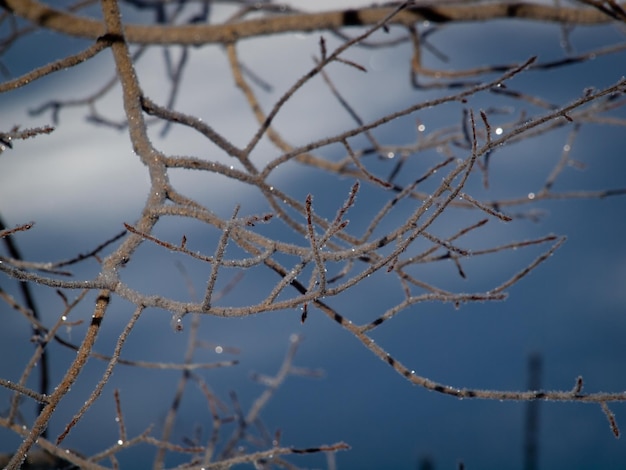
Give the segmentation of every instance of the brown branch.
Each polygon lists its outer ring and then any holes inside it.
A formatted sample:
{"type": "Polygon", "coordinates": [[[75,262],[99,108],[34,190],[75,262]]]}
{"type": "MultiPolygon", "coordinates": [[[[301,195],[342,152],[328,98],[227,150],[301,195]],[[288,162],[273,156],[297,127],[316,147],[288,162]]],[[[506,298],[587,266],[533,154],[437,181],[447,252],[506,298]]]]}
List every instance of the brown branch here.
{"type": "Polygon", "coordinates": [[[6,467],[7,470],[15,470],[19,469],[27,454],[48,424],[58,404],[70,389],[85,365],[87,361],[100,329],[103,318],[110,301],[109,291],[101,291],[96,301],[96,305],[89,328],[78,352],[76,357],[60,382],[49,397],[48,401],[43,409],[38,416],[30,431],[17,450],[6,467]]]}
{"type": "MultiPolygon", "coordinates": [[[[260,36],[293,32],[307,32],[374,25],[392,12],[394,8],[384,7],[341,10],[318,13],[291,14],[217,25],[150,26],[136,25],[125,25],[125,33],[129,44],[197,45],[213,43],[230,43],[238,40],[260,36]]],[[[428,21],[432,23],[473,22],[507,18],[558,23],[589,25],[606,23],[615,20],[603,12],[586,8],[573,8],[519,2],[515,3],[495,3],[464,5],[415,6],[408,8],[389,22],[389,26],[398,25],[409,26],[422,21],[428,21]]],[[[43,27],[71,36],[96,39],[107,31],[103,23],[96,20],[68,13],[48,6],[35,0],[1,0],[0,5],[14,14],[43,27]]]]}
{"type": "Polygon", "coordinates": [[[132,329],[138,320],[144,310],[141,306],[136,308],[131,318],[118,338],[113,354],[101,378],[93,390],[90,396],[84,403],[80,409],[69,422],[56,440],[57,445],[61,443],[70,431],[84,415],[91,406],[99,397],[104,387],[108,382],[118,362],[122,348],[126,341],[132,329]]]}
{"type": "Polygon", "coordinates": [[[61,59],[31,71],[15,79],[0,83],[0,93],[10,91],[29,84],[36,80],[52,73],[72,67],[90,59],[111,45],[111,38],[96,38],[96,42],[83,51],[77,54],[65,57],[61,59]]]}

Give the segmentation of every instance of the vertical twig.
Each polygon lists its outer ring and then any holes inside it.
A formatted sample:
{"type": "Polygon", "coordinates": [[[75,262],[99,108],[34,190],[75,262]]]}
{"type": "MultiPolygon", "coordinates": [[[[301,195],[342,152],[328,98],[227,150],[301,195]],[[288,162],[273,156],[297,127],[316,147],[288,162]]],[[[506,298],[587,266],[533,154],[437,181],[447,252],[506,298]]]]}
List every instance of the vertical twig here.
{"type": "Polygon", "coordinates": [[[211,300],[218,275],[218,272],[223,259],[226,247],[232,230],[236,222],[236,218],[240,208],[238,204],[234,210],[230,220],[224,228],[216,249],[211,268],[211,271],[207,285],[203,302],[202,307],[204,311],[209,311],[211,307],[211,300]]]}
{"type": "MultiPolygon", "coordinates": [[[[526,402],[526,414],[524,436],[524,470],[538,470],[538,466],[539,458],[538,454],[539,450],[539,420],[540,402],[536,400],[526,402]]],[[[533,354],[529,357],[528,364],[528,390],[537,391],[541,389],[542,360],[540,354],[533,354]]]]}

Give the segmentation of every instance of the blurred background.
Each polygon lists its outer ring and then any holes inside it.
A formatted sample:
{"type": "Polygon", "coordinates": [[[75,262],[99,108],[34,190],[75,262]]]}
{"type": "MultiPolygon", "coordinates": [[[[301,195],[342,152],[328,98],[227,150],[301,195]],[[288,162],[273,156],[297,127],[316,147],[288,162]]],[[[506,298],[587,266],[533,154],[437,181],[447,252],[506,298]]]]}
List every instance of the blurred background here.
{"type": "MultiPolygon", "coordinates": [[[[418,374],[458,388],[526,390],[530,356],[541,357],[541,387],[548,390],[569,390],[581,374],[587,391],[626,391],[626,250],[624,246],[626,198],[543,201],[511,209],[536,215],[505,224],[496,220],[463,238],[463,247],[473,250],[554,234],[567,236],[567,242],[548,260],[510,289],[505,302],[463,304],[419,303],[374,331],[373,339],[418,374]]],[[[235,390],[245,411],[265,388],[251,380],[252,373],[275,374],[295,333],[303,336],[294,365],[325,371],[321,378],[290,376],[260,414],[268,431],[282,430],[282,445],[305,448],[344,440],[353,450],[336,454],[338,468],[376,469],[455,468],[461,460],[468,469],[524,468],[525,403],[454,399],[414,387],[322,313],[310,308],[308,320],[301,325],[299,310],[273,312],[242,319],[202,317],[199,337],[212,345],[194,356],[200,362],[238,359],[239,365],[200,372],[217,396],[228,403],[228,391],[235,390]]],[[[35,220],[34,228],[15,237],[23,256],[30,261],[57,261],[88,252],[136,220],[146,199],[149,176],[132,150],[126,131],[93,124],[88,105],[61,107],[55,132],[17,143],[0,155],[0,214],[9,227],[35,220]]],[[[428,38],[437,53],[423,52],[427,67],[455,70],[490,64],[521,63],[536,54],[542,63],[625,42],[623,28],[613,25],[563,28],[554,24],[513,20],[417,27],[421,30],[437,28],[428,38]]],[[[117,441],[113,389],[119,388],[130,437],[152,425],[158,436],[181,373],[119,366],[101,397],[64,442],[86,456],[104,450],[117,441]]],[[[613,435],[599,405],[540,403],[538,469],[625,468],[626,446],[613,435]]],[[[413,89],[409,79],[411,48],[404,42],[392,48],[351,48],[343,57],[367,67],[367,74],[343,64],[331,64],[327,73],[365,122],[451,91],[413,89]]],[[[237,145],[244,145],[256,130],[255,120],[234,84],[222,46],[191,48],[175,109],[200,117],[237,145]]],[[[50,110],[32,114],[48,102],[87,98],[113,77],[113,59],[107,51],[85,63],[0,96],[0,130],[50,125],[54,119],[50,110]]],[[[477,176],[465,191],[482,200],[521,197],[539,191],[560,157],[573,126],[564,127],[498,150],[491,159],[490,188],[483,189],[477,176]]],[[[582,168],[567,167],[554,184],[554,192],[626,188],[623,127],[584,123],[571,146],[571,156],[582,168]]],[[[238,44],[241,61],[271,87],[257,92],[267,111],[291,84],[310,69],[319,53],[319,32],[245,40],[238,44]]],[[[509,86],[559,106],[574,100],[588,87],[602,89],[623,77],[626,53],[618,52],[568,66],[522,73],[509,86]]],[[[209,267],[145,243],[121,276],[133,288],[182,300],[202,297],[209,267]]],[[[277,118],[275,125],[294,147],[355,127],[353,121],[318,77],[298,92],[277,118]]],[[[452,262],[420,266],[425,281],[458,292],[485,291],[496,287],[548,249],[543,245],[463,260],[464,280],[452,262]]],[[[502,123],[510,122],[524,110],[540,113],[533,105],[486,93],[399,119],[374,131],[380,143],[409,143],[433,130],[460,125],[463,109],[501,108],[502,123]]],[[[172,184],[225,218],[241,203],[241,215],[267,213],[267,205],[254,189],[218,176],[171,171],[172,184]]],[[[124,359],[182,362],[189,330],[174,332],[169,313],[152,308],[143,314],[122,352],[124,359]]],[[[271,181],[300,202],[311,192],[318,213],[332,219],[355,181],[294,164],[277,170],[271,181]]],[[[403,297],[397,282],[378,272],[342,296],[325,300],[335,309],[359,324],[373,320],[403,297]]],[[[88,43],[41,30],[22,39],[0,57],[11,78],[86,47],[88,43]]],[[[16,381],[32,353],[31,330],[24,318],[4,304],[0,305],[0,377],[16,381]]],[[[218,149],[196,135],[174,126],[164,138],[161,124],[149,128],[154,145],[164,153],[230,162],[218,149]]],[[[211,432],[211,418],[203,395],[192,387],[183,400],[174,433],[181,439],[211,432]]],[[[107,364],[92,359],[51,423],[50,435],[56,436],[93,389],[107,364]]],[[[136,67],[144,93],[163,105],[168,95],[163,48],[148,48],[136,67]]],[[[170,220],[158,224],[156,234],[175,243],[184,233],[191,247],[210,255],[220,234],[192,221],[170,220]]],[[[267,270],[251,270],[219,305],[242,305],[260,299],[279,278],[267,270]]],[[[135,307],[115,296],[95,349],[109,355],[135,307]]],[[[350,214],[349,232],[359,234],[377,210],[382,190],[364,185],[350,214]]],[[[53,324],[64,306],[52,289],[34,286],[35,300],[46,324],[53,324]]],[[[433,230],[443,238],[485,216],[457,209],[438,221],[433,230]]],[[[397,182],[408,183],[441,159],[435,149],[413,157],[397,182]]],[[[147,468],[153,460],[155,449],[143,444],[118,455],[122,468],[147,468]]],[[[119,86],[95,104],[98,113],[115,122],[124,120],[119,86]]],[[[82,303],[70,318],[84,323],[61,331],[64,338],[79,344],[91,314],[92,301],[82,303]]],[[[60,379],[75,352],[55,346],[49,357],[53,384],[60,379]]],[[[93,258],[75,266],[75,279],[93,279],[100,267],[93,258]]],[[[292,242],[301,241],[274,220],[258,230],[292,242]]],[[[269,142],[263,142],[252,157],[259,165],[281,155],[269,142]]],[[[327,468],[323,454],[290,458],[296,466],[327,468]]],[[[14,452],[21,439],[0,428],[0,452],[14,452]]],[[[396,161],[373,158],[368,169],[379,175],[390,174],[396,161]]],[[[127,6],[125,21],[148,22],[150,14],[127,6]]],[[[217,22],[233,12],[232,5],[214,5],[211,20],[217,22]]],[[[315,9],[364,5],[368,2],[315,2],[315,9]]],[[[17,282],[3,275],[0,287],[18,297],[17,282]]],[[[626,405],[611,404],[619,424],[626,422],[626,405]]],[[[329,158],[343,158],[345,150],[331,146],[320,151],[329,158]]],[[[28,424],[35,418],[34,404],[25,402],[21,409],[28,424]]],[[[330,51],[341,42],[332,33],[323,33],[330,51]]],[[[187,459],[172,453],[165,462],[171,467],[187,459]]],[[[0,389],[2,409],[9,407],[10,392],[0,389]]],[[[406,218],[410,205],[400,207],[393,217],[406,218]]],[[[291,2],[294,7],[311,10],[310,2],[291,2]]],[[[171,57],[180,57],[181,48],[170,47],[171,57]]],[[[386,38],[405,33],[393,27],[386,38]]],[[[624,120],[626,112],[619,108],[613,115],[624,120]]],[[[100,15],[97,5],[83,14],[100,15]]],[[[225,274],[219,288],[233,279],[225,274]]]]}

